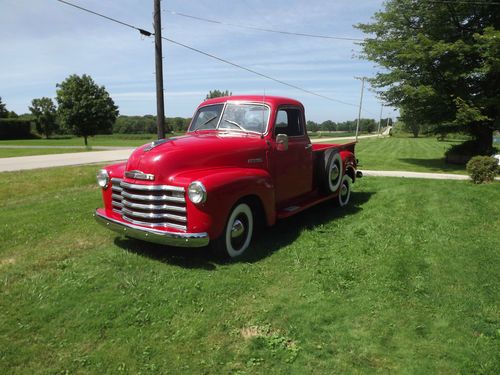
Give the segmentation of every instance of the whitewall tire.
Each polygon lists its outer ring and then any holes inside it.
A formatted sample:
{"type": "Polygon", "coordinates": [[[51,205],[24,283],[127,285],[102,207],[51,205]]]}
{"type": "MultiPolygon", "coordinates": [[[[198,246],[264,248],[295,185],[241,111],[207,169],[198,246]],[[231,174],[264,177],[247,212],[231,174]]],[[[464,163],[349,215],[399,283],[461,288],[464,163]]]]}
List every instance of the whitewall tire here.
{"type": "Polygon", "coordinates": [[[344,207],[348,205],[350,199],[351,191],[351,179],[348,175],[344,175],[341,180],[341,182],[338,193],[337,199],[337,203],[339,207],[344,207]]]}
{"type": "Polygon", "coordinates": [[[342,183],[343,169],[343,163],[341,157],[339,153],[335,153],[330,156],[326,169],[326,179],[327,189],[329,193],[333,193],[337,191],[342,183]]]}
{"type": "Polygon", "coordinates": [[[254,216],[251,207],[246,203],[239,203],[234,207],[229,216],[223,234],[214,243],[214,250],[220,255],[225,257],[236,258],[242,256],[246,251],[248,249],[251,242],[254,228],[254,216]]]}

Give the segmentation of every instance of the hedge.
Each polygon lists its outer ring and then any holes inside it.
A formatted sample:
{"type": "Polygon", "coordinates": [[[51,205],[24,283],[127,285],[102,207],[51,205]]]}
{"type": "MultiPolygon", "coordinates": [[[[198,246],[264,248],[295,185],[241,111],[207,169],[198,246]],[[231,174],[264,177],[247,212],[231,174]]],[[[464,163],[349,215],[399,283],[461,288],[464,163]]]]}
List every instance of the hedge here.
{"type": "Polygon", "coordinates": [[[0,121],[0,140],[9,139],[28,139],[34,137],[31,133],[31,123],[29,120],[25,120],[13,118],[9,118],[3,119],[3,117],[0,121]]]}

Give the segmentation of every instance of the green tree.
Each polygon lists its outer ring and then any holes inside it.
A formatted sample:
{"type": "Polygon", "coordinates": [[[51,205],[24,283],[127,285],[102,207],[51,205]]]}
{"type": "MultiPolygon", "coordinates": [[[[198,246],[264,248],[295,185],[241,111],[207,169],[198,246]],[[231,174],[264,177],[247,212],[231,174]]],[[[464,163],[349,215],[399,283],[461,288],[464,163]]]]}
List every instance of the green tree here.
{"type": "Polygon", "coordinates": [[[220,91],[216,89],[217,90],[210,90],[208,94],[206,95],[205,100],[206,100],[219,97],[230,96],[233,94],[227,90],[223,91],[220,91]]]}
{"type": "Polygon", "coordinates": [[[334,122],[330,120],[325,120],[327,121],[322,122],[320,126],[322,131],[334,131],[336,130],[336,126],[335,122],[334,122]]]}
{"type": "Polygon", "coordinates": [[[32,99],[32,104],[29,108],[35,120],[36,128],[39,134],[44,134],[48,139],[51,134],[57,131],[58,127],[57,120],[57,111],[55,106],[51,98],[45,97],[40,98],[32,99]]]}
{"type": "Polygon", "coordinates": [[[370,81],[385,101],[404,110],[407,122],[410,117],[414,123],[426,124],[435,129],[446,127],[451,131],[463,131],[473,135],[478,153],[491,153],[493,130],[500,128],[500,7],[486,0],[480,4],[463,2],[430,2],[426,0],[386,0],[384,10],[375,14],[372,23],[356,25],[359,29],[370,35],[362,44],[364,57],[375,62],[384,68],[370,81]]]}
{"type": "Polygon", "coordinates": [[[320,128],[319,124],[313,121],[309,120],[308,120],[306,124],[306,127],[308,131],[312,132],[316,132],[321,129],[320,128]]]}
{"type": "Polygon", "coordinates": [[[112,132],[113,125],[118,115],[118,108],[109,95],[104,86],[98,86],[89,75],[81,75],[83,76],[72,75],[67,78],[61,83],[57,85],[57,90],[58,114],[61,121],[61,125],[77,136],[83,136],[85,144],[88,145],[87,138],[99,133],[112,132]]]}
{"type": "Polygon", "coordinates": [[[5,118],[9,117],[9,112],[6,107],[5,103],[2,102],[2,98],[0,96],[0,118],[5,118]]]}

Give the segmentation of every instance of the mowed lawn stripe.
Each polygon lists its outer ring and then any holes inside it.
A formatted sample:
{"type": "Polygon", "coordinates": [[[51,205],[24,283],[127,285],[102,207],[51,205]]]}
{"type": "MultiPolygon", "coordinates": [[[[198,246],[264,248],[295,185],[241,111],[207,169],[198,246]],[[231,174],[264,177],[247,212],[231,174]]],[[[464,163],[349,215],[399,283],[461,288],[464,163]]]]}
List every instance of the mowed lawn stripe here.
{"type": "Polygon", "coordinates": [[[445,162],[444,155],[445,151],[453,145],[459,143],[459,141],[438,141],[434,138],[429,137],[425,138],[410,138],[388,137],[386,138],[361,139],[356,147],[356,155],[360,162],[360,169],[373,170],[392,170],[422,172],[447,173],[455,173],[466,174],[465,166],[449,164],[445,162]]]}

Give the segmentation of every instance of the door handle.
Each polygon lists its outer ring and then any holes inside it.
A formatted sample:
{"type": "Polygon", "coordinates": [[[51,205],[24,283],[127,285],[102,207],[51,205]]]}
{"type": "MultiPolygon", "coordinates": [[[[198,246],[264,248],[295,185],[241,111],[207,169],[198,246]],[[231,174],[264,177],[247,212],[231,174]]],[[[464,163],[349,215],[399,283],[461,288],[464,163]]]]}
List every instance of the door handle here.
{"type": "Polygon", "coordinates": [[[308,150],[312,149],[312,144],[307,144],[305,147],[306,150],[308,150]]]}

